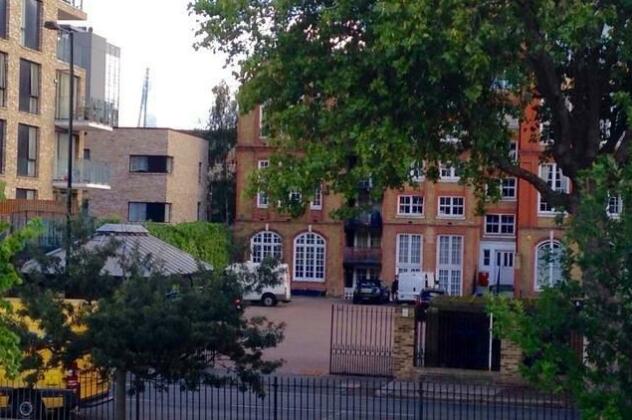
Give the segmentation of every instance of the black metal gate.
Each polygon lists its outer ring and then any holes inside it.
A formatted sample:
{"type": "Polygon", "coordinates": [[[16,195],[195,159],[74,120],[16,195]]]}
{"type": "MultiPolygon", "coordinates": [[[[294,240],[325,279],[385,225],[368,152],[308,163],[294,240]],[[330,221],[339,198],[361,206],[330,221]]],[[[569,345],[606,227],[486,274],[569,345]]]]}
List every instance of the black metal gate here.
{"type": "Polygon", "coordinates": [[[346,304],[333,304],[331,315],[330,360],[330,374],[339,374],[381,376],[392,376],[393,371],[392,348],[393,350],[395,308],[391,307],[365,306],[354,306],[346,304]]]}
{"type": "Polygon", "coordinates": [[[419,313],[416,320],[414,341],[415,345],[415,366],[498,371],[500,367],[500,340],[495,337],[490,337],[491,331],[491,319],[486,313],[462,311],[429,309],[419,313]]]}

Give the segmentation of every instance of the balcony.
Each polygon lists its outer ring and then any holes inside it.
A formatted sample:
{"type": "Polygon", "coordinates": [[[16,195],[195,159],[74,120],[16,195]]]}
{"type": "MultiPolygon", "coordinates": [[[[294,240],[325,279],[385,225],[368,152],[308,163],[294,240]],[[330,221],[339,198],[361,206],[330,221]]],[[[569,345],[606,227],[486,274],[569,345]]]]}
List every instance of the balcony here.
{"type": "Polygon", "coordinates": [[[83,10],[83,6],[84,0],[58,0],[58,13],[57,20],[78,20],[82,21],[87,19],[87,14],[83,10]]]}
{"type": "MultiPolygon", "coordinates": [[[[108,163],[85,160],[80,160],[73,163],[73,167],[72,188],[77,189],[96,189],[107,190],[111,189],[110,184],[111,171],[108,163]]],[[[66,162],[57,161],[53,181],[53,187],[63,189],[67,188],[68,176],[67,178],[68,170],[66,162]]]]}
{"type": "Polygon", "coordinates": [[[345,221],[345,229],[350,230],[354,230],[359,228],[363,228],[372,229],[378,230],[382,228],[382,221],[381,212],[376,209],[372,209],[374,210],[365,211],[354,217],[345,221]]]}
{"type": "Polygon", "coordinates": [[[382,252],[381,248],[367,248],[349,247],[344,248],[344,256],[343,263],[349,265],[380,265],[382,257],[382,252]]]}
{"type": "MultiPolygon", "coordinates": [[[[118,125],[118,110],[110,103],[100,100],[87,100],[85,105],[77,108],[73,122],[73,130],[77,130],[88,131],[95,130],[112,131],[114,127],[118,125]]],[[[56,125],[61,128],[68,129],[69,125],[69,112],[67,107],[58,107],[56,113],[56,125]]]]}

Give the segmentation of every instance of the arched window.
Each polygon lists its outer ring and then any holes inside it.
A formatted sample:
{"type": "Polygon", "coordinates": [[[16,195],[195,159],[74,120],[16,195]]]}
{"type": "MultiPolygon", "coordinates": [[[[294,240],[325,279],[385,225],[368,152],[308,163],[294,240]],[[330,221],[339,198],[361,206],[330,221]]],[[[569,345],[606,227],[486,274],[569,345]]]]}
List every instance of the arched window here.
{"type": "Polygon", "coordinates": [[[251,262],[260,263],[267,257],[273,257],[280,261],[282,258],[282,240],[281,236],[274,232],[268,231],[264,231],[256,234],[251,238],[251,262]]]}
{"type": "Polygon", "coordinates": [[[537,245],[535,259],[535,290],[540,290],[545,287],[550,286],[554,286],[562,280],[562,265],[563,249],[560,242],[547,240],[537,245]]]}
{"type": "Polygon", "coordinates": [[[325,282],[326,242],[323,237],[315,233],[304,233],[296,237],[294,243],[294,272],[293,281],[304,281],[325,282]]]}

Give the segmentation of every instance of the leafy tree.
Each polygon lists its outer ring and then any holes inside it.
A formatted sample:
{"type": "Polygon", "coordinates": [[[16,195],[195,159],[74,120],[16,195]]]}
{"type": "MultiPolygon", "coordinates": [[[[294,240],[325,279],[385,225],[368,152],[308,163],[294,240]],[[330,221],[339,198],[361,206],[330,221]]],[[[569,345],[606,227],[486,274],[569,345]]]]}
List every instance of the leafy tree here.
{"type": "MultiPolygon", "coordinates": [[[[227,54],[230,61],[240,65],[239,109],[246,111],[264,103],[278,154],[273,163],[258,180],[257,188],[268,188],[272,199],[288,201],[288,191],[300,190],[307,199],[319,183],[326,182],[332,191],[354,198],[359,182],[370,177],[377,197],[385,189],[414,182],[411,170],[425,160],[427,177],[436,178],[439,161],[463,166],[463,179],[473,184],[481,194],[489,180],[500,175],[516,176],[530,182],[553,207],[575,211],[586,186],[576,182],[581,171],[589,169],[599,156],[611,156],[619,162],[629,161],[632,112],[632,47],[631,2],[622,0],[592,1],[426,0],[401,2],[378,0],[256,0],[240,2],[229,0],[196,0],[189,7],[199,20],[199,46],[227,54]],[[542,124],[547,146],[543,158],[552,158],[575,185],[570,193],[554,191],[546,182],[508,157],[511,135],[507,116],[524,119],[529,109],[542,124]]],[[[534,141],[540,136],[539,123],[530,121],[534,141]]]]}
{"type": "MultiPolygon", "coordinates": [[[[19,344],[19,337],[10,327],[10,319],[6,319],[12,311],[10,306],[2,297],[22,281],[13,263],[14,256],[25,248],[27,242],[34,239],[41,231],[41,222],[35,220],[28,223],[24,228],[11,232],[9,224],[4,221],[0,221],[0,230],[2,237],[0,241],[0,367],[12,376],[16,374],[22,357],[19,344]]],[[[0,200],[4,200],[4,184],[0,183],[0,200]]]]}
{"type": "Polygon", "coordinates": [[[229,87],[224,80],[211,89],[215,100],[211,109],[207,126],[201,133],[209,142],[209,211],[210,221],[229,224],[234,220],[235,210],[235,177],[233,165],[230,161],[231,154],[236,144],[237,136],[237,119],[238,115],[237,106],[229,87]]]}
{"type": "Polygon", "coordinates": [[[619,197],[625,203],[632,203],[632,165],[619,166],[611,159],[601,159],[592,170],[583,174],[579,181],[590,185],[591,194],[585,194],[568,228],[565,260],[567,281],[559,287],[546,289],[537,301],[529,303],[499,299],[492,302],[491,309],[495,316],[498,332],[521,347],[528,363],[520,367],[527,378],[547,389],[569,392],[577,398],[585,418],[627,419],[632,417],[632,405],[629,396],[632,391],[632,355],[630,351],[632,340],[632,245],[632,212],[627,205],[618,217],[609,217],[604,210],[611,197],[619,197]],[[585,338],[585,348],[572,347],[570,333],[585,338]],[[579,270],[585,274],[581,283],[579,270]]]}
{"type": "MultiPolygon", "coordinates": [[[[281,362],[263,360],[263,350],[276,345],[282,338],[283,325],[275,325],[262,318],[247,319],[235,302],[244,292],[242,279],[236,272],[217,270],[206,272],[201,268],[199,273],[187,278],[161,274],[161,262],[150,256],[141,257],[137,249],[126,257],[117,253],[118,243],[114,240],[99,247],[88,247],[73,241],[70,270],[66,271],[62,262],[51,257],[38,259],[38,269],[30,272],[19,292],[26,306],[19,314],[36,320],[44,334],[34,334],[17,325],[17,329],[23,336],[23,350],[27,356],[20,366],[27,380],[34,382],[50,367],[71,367],[76,360],[88,356],[103,375],[114,375],[117,391],[115,396],[118,419],[125,419],[127,380],[130,374],[134,380],[131,385],[132,392],[142,392],[146,380],[161,381],[165,384],[179,383],[187,387],[231,381],[262,392],[260,376],[273,371],[281,362]],[[121,279],[101,271],[108,258],[117,258],[125,271],[121,279]],[[65,299],[72,293],[73,298],[85,299],[80,308],[65,299]],[[53,355],[49,358],[41,357],[44,349],[53,355]]],[[[265,269],[260,277],[263,282],[277,281],[269,276],[270,269],[265,269]]]]}

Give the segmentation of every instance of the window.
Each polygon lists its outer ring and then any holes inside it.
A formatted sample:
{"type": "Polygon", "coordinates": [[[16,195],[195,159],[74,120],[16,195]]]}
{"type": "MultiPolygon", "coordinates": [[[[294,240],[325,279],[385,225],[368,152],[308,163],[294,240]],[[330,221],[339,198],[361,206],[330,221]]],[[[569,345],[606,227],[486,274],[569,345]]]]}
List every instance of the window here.
{"type": "Polygon", "coordinates": [[[263,140],[269,137],[271,133],[270,125],[268,116],[266,111],[267,105],[261,105],[259,108],[259,128],[260,136],[263,140]]]}
{"type": "Polygon", "coordinates": [[[484,249],[483,252],[483,266],[490,266],[491,262],[491,250],[489,249],[484,249]]]}
{"type": "Polygon", "coordinates": [[[202,162],[199,162],[198,165],[198,184],[201,184],[202,182],[202,162]]]}
{"type": "Polygon", "coordinates": [[[7,73],[8,57],[6,53],[0,53],[0,107],[6,107],[7,77],[7,73]]]}
{"type": "Polygon", "coordinates": [[[420,183],[423,181],[424,177],[424,172],[423,163],[415,162],[411,165],[410,173],[409,171],[409,173],[411,182],[416,183],[420,183]]]}
{"type": "Polygon", "coordinates": [[[291,191],[289,194],[289,199],[290,203],[300,203],[302,200],[302,195],[300,192],[296,191],[291,191]]]}
{"type": "Polygon", "coordinates": [[[274,232],[268,231],[260,232],[254,235],[251,239],[251,253],[250,260],[255,263],[261,263],[266,258],[273,258],[279,261],[282,259],[282,240],[281,236],[274,232]]]}
{"type": "Polygon", "coordinates": [[[459,218],[464,217],[464,197],[454,196],[449,196],[445,197],[439,197],[439,217],[454,217],[459,218]]]}
{"type": "Polygon", "coordinates": [[[513,162],[517,161],[518,157],[517,142],[513,141],[511,141],[509,147],[509,156],[510,160],[515,161],[513,162]]]}
{"type": "Polygon", "coordinates": [[[454,166],[450,166],[443,164],[441,164],[439,169],[440,181],[447,182],[458,182],[460,179],[460,170],[454,166]]]}
{"type": "Polygon", "coordinates": [[[501,180],[500,190],[501,194],[501,200],[510,201],[516,199],[517,195],[517,179],[512,177],[513,178],[505,178],[501,180]]]}
{"type": "Polygon", "coordinates": [[[199,221],[203,220],[202,209],[202,204],[199,200],[197,203],[197,220],[199,221]]]}
{"type": "Polygon", "coordinates": [[[396,253],[397,262],[396,269],[396,273],[422,272],[422,235],[416,234],[397,234],[396,253]]]}
{"type": "Polygon", "coordinates": [[[40,49],[41,19],[41,8],[42,4],[41,0],[22,0],[21,31],[21,42],[23,46],[33,49],[38,50],[40,49]]]}
{"type": "MultiPolygon", "coordinates": [[[[65,120],[69,119],[70,113],[70,76],[68,72],[64,71],[57,71],[56,100],[56,113],[55,118],[59,120],[65,120]]],[[[79,93],[80,81],[79,77],[75,77],[75,82],[73,87],[74,93],[73,110],[77,113],[77,104],[79,100],[79,93]]]]}
{"type": "Polygon", "coordinates": [[[620,217],[623,210],[623,201],[621,196],[615,195],[608,198],[607,210],[607,214],[609,217],[616,218],[620,217]]]}
{"type": "Polygon", "coordinates": [[[399,197],[398,215],[415,216],[419,217],[423,215],[423,197],[416,195],[403,195],[399,197]]]}
{"type": "MultiPolygon", "coordinates": [[[[561,169],[558,168],[557,164],[542,164],[540,167],[540,177],[547,182],[547,183],[554,191],[561,192],[569,192],[570,183],[569,179],[563,175],[561,169]]],[[[552,214],[558,212],[552,207],[538,194],[538,207],[539,213],[552,214]]]]}
{"type": "Polygon", "coordinates": [[[8,0],[0,0],[0,37],[5,38],[7,38],[7,32],[8,28],[7,23],[8,23],[7,19],[8,13],[8,0]]]}
{"type": "Polygon", "coordinates": [[[27,112],[35,114],[39,112],[40,80],[40,65],[21,58],[20,63],[20,75],[19,98],[19,110],[23,112],[27,112]]]}
{"type": "MultiPolygon", "coordinates": [[[[263,191],[259,191],[257,194],[257,207],[260,208],[267,208],[269,204],[269,199],[267,193],[263,191]]],[[[262,160],[258,161],[258,169],[261,170],[265,169],[269,167],[269,161],[267,160],[262,160]]]]}
{"type": "Polygon", "coordinates": [[[91,150],[88,148],[84,148],[83,151],[83,159],[88,161],[91,160],[91,150]]]}
{"type": "Polygon", "coordinates": [[[322,208],[322,190],[320,186],[315,190],[314,196],[311,202],[310,203],[310,209],[315,210],[321,210],[322,208]]]}
{"type": "Polygon", "coordinates": [[[463,236],[442,235],[438,236],[437,247],[437,265],[438,279],[440,287],[445,290],[448,294],[457,296],[461,295],[462,269],[463,236]]]}
{"type": "Polygon", "coordinates": [[[16,188],[16,199],[32,200],[36,200],[37,198],[37,190],[31,189],[26,189],[16,188]]]}
{"type": "Polygon", "coordinates": [[[6,121],[4,120],[0,120],[0,174],[3,174],[5,169],[5,151],[6,125],[6,121]]]}
{"type": "Polygon", "coordinates": [[[510,215],[488,214],[485,218],[485,233],[495,235],[515,235],[515,215],[510,215]]]}
{"type": "Polygon", "coordinates": [[[132,155],[130,158],[130,172],[139,173],[171,173],[172,171],[173,158],[168,156],[148,156],[132,155]]]}
{"type": "Polygon", "coordinates": [[[562,264],[563,250],[560,243],[554,240],[548,240],[541,243],[536,247],[535,264],[536,268],[535,273],[535,290],[540,290],[545,287],[550,287],[555,285],[562,280],[562,264]]]}
{"type": "Polygon", "coordinates": [[[37,127],[20,124],[18,128],[18,165],[17,172],[18,176],[36,177],[37,175],[39,133],[37,127]]]}
{"type": "Polygon", "coordinates": [[[326,243],[323,237],[315,233],[310,232],[299,235],[294,242],[294,281],[308,281],[325,282],[326,247],[326,243]]]}
{"type": "Polygon", "coordinates": [[[171,204],[167,203],[157,203],[135,202],[129,202],[128,217],[129,222],[140,222],[151,221],[161,223],[168,223],[170,219],[171,204]]]}

